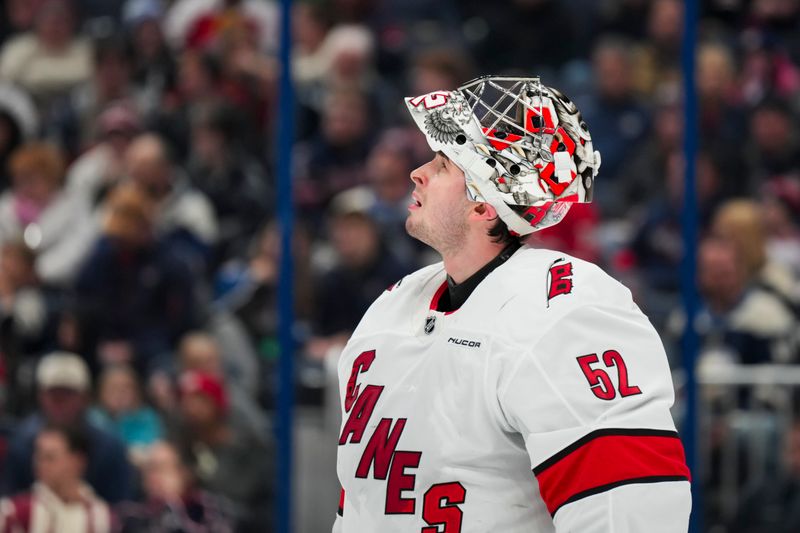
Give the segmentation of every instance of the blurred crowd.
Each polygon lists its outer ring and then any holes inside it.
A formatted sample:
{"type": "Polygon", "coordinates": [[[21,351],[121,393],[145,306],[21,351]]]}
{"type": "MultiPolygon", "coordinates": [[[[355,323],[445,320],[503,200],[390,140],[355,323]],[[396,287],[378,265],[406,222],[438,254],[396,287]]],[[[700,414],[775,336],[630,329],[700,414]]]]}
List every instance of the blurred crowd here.
{"type": "MultiPolygon", "coordinates": [[[[298,0],[293,4],[292,71],[296,95],[292,198],[277,198],[274,171],[277,147],[279,6],[271,0],[4,0],[0,17],[0,497],[0,531],[125,531],[270,531],[273,512],[275,458],[271,418],[275,398],[280,250],[276,203],[294,201],[297,217],[293,246],[298,373],[294,386],[301,404],[320,405],[325,362],[334,358],[372,300],[403,275],[439,259],[403,231],[413,169],[431,156],[423,138],[406,116],[401,97],[454,88],[478,74],[538,75],[577,102],[603,160],[594,204],[577,206],[562,224],[534,235],[532,245],[551,247],[597,262],[631,287],[638,302],[662,334],[674,369],[681,368],[680,338],[686,324],[680,304],[681,231],[684,163],[680,55],[683,21],[683,0],[437,0],[433,10],[427,0],[298,0]]],[[[696,169],[699,214],[700,366],[800,363],[800,0],[705,0],[697,59],[700,143],[696,169]]]]}

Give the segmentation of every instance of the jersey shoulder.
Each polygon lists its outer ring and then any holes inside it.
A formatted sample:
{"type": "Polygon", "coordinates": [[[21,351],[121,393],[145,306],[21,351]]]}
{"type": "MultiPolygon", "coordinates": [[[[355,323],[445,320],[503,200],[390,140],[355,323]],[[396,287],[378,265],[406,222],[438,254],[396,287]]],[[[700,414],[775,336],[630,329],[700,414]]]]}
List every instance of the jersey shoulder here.
{"type": "Polygon", "coordinates": [[[447,278],[442,262],[426,266],[405,276],[386,288],[383,292],[373,303],[365,314],[354,332],[353,337],[388,330],[401,328],[410,317],[423,306],[433,287],[438,287],[447,278]]]}
{"type": "Polygon", "coordinates": [[[496,328],[507,333],[509,338],[528,344],[566,316],[580,309],[600,307],[611,313],[618,312],[626,315],[641,314],[634,302],[630,290],[595,264],[554,250],[540,249],[524,246],[504,265],[496,270],[493,283],[499,285],[490,292],[503,295],[503,301],[498,307],[497,317],[502,317],[502,323],[496,324],[496,328]]]}
{"type": "Polygon", "coordinates": [[[517,294],[531,295],[538,294],[543,296],[541,303],[546,307],[554,305],[571,306],[604,302],[609,303],[608,297],[612,297],[612,302],[617,302],[621,299],[630,300],[632,295],[627,288],[597,265],[562,252],[546,249],[537,249],[525,245],[507,264],[508,277],[519,282],[517,294]]]}
{"type": "Polygon", "coordinates": [[[402,288],[404,293],[415,293],[425,289],[432,280],[443,279],[446,277],[442,261],[423,267],[409,274],[398,280],[387,288],[380,297],[390,297],[395,290],[402,288]]]}

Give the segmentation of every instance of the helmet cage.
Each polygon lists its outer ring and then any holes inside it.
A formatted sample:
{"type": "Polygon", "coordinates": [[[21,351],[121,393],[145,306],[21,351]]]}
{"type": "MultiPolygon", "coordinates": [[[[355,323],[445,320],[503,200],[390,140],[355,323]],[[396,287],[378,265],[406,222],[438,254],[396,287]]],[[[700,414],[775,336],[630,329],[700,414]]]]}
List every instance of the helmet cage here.
{"type": "Polygon", "coordinates": [[[594,178],[600,165],[600,154],[594,150],[589,132],[575,105],[557,90],[542,85],[539,78],[497,77],[481,77],[466,83],[453,92],[439,91],[405,100],[416,123],[425,134],[432,149],[443,152],[465,172],[468,198],[490,203],[513,232],[524,235],[559,222],[574,202],[591,202],[594,178]]]}

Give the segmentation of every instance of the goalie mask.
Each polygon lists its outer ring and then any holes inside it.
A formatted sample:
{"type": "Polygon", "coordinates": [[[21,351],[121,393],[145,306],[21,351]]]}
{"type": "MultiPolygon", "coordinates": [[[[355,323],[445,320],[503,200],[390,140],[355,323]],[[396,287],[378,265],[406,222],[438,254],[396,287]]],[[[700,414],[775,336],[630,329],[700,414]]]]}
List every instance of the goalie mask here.
{"type": "Polygon", "coordinates": [[[574,203],[591,202],[594,183],[600,164],[600,153],[594,150],[588,128],[574,104],[557,90],[542,85],[538,78],[481,77],[467,83],[453,91],[438,91],[404,100],[417,125],[425,135],[432,150],[442,152],[464,172],[468,198],[491,204],[511,231],[519,235],[526,235],[560,222],[574,203]]]}

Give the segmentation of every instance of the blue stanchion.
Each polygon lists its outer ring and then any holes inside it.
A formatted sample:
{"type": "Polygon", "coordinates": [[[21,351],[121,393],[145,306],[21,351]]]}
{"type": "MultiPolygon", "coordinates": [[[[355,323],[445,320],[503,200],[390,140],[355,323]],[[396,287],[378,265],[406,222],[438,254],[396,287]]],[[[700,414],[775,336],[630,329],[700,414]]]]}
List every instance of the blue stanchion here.
{"type": "Polygon", "coordinates": [[[684,101],[684,134],[683,145],[685,170],[682,221],[682,234],[684,251],[681,269],[681,282],[683,306],[686,318],[686,325],[682,341],[683,364],[686,376],[686,413],[682,433],[688,464],[693,476],[692,492],[693,498],[693,508],[689,532],[694,533],[702,532],[703,513],[702,482],[699,465],[698,426],[698,394],[695,369],[698,351],[698,337],[695,327],[695,319],[700,305],[696,283],[696,266],[698,215],[695,180],[696,159],[698,150],[698,109],[695,79],[698,13],[698,0],[685,0],[685,17],[682,50],[683,95],[684,101]]]}
{"type": "Polygon", "coordinates": [[[279,298],[279,388],[277,406],[277,440],[276,529],[277,533],[292,533],[292,486],[294,383],[294,338],[293,334],[294,310],[292,240],[294,216],[291,176],[291,158],[294,135],[294,97],[291,76],[291,0],[281,0],[280,51],[281,72],[280,76],[278,119],[275,134],[275,156],[277,163],[277,210],[280,228],[281,247],[280,273],[278,294],[279,298]]]}

